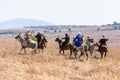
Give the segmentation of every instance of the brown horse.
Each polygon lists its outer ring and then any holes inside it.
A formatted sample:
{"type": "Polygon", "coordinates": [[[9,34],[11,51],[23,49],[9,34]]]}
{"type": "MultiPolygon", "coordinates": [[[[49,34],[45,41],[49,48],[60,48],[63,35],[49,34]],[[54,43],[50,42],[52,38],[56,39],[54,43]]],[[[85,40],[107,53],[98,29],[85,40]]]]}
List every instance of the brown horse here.
{"type": "Polygon", "coordinates": [[[90,47],[88,51],[90,52],[91,56],[92,56],[93,51],[97,51],[100,52],[101,56],[101,60],[103,57],[103,53],[105,58],[107,53],[108,49],[107,51],[107,46],[106,45],[102,45],[99,51],[94,49],[95,47],[99,47],[99,45],[96,41],[95,43],[93,43],[90,47]]]}
{"type": "Polygon", "coordinates": [[[108,49],[107,51],[107,46],[106,45],[102,45],[99,51],[101,55],[101,60],[103,57],[103,53],[104,55],[105,58],[107,53],[108,49]]]}
{"type": "Polygon", "coordinates": [[[69,43],[65,46],[63,48],[62,43],[63,43],[62,40],[58,39],[60,38],[58,36],[55,40],[57,43],[58,41],[60,51],[59,49],[59,51],[60,55],[62,50],[64,55],[64,50],[70,50],[70,57],[71,57],[73,49],[74,48],[72,44],[70,43],[69,43]]]}
{"type": "Polygon", "coordinates": [[[46,43],[48,42],[46,38],[45,37],[44,35],[39,45],[38,46],[39,53],[41,48],[42,50],[42,54],[45,47],[46,49],[46,43]]]}

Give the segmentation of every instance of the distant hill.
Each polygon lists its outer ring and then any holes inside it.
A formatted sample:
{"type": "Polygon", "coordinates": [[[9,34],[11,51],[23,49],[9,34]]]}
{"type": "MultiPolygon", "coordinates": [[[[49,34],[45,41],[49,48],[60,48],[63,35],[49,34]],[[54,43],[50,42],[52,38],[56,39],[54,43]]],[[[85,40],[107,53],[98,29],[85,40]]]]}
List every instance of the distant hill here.
{"type": "Polygon", "coordinates": [[[20,18],[16,19],[12,19],[7,21],[1,22],[0,23],[0,29],[4,29],[13,28],[21,28],[27,26],[33,26],[46,25],[52,25],[52,23],[41,20],[29,19],[21,19],[23,18],[19,19],[20,18]]]}

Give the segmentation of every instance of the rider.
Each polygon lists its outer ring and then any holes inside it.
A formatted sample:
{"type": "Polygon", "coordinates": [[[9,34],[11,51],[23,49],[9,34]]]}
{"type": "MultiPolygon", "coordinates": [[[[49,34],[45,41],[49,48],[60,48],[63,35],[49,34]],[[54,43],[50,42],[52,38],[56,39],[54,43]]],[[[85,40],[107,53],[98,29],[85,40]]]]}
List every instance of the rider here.
{"type": "Polygon", "coordinates": [[[61,38],[64,39],[66,40],[62,43],[62,45],[63,47],[69,43],[70,39],[70,38],[66,32],[65,37],[61,38]]]}
{"type": "Polygon", "coordinates": [[[25,33],[26,40],[30,39],[31,38],[31,34],[29,30],[26,32],[25,33]]]}
{"type": "Polygon", "coordinates": [[[30,42],[31,36],[31,33],[29,29],[26,33],[25,31],[25,38],[27,42],[27,46],[30,42]]]}
{"type": "Polygon", "coordinates": [[[76,47],[79,47],[82,43],[83,39],[82,41],[82,33],[81,35],[80,31],[74,39],[74,49],[75,51],[76,47]]]}
{"type": "Polygon", "coordinates": [[[109,39],[105,38],[104,34],[99,41],[100,44],[99,47],[98,51],[100,51],[100,49],[102,45],[106,45],[107,47],[106,41],[109,41],[107,40],[109,39]]]}
{"type": "Polygon", "coordinates": [[[37,38],[38,48],[41,41],[42,36],[40,32],[37,32],[39,33],[35,36],[37,38]]]}
{"type": "Polygon", "coordinates": [[[82,44],[86,44],[86,37],[85,39],[84,35],[82,35],[82,44]]]}
{"type": "Polygon", "coordinates": [[[93,43],[93,39],[89,39],[91,38],[88,36],[87,37],[86,43],[88,47],[88,51],[90,49],[91,43],[92,41],[93,43]]]}

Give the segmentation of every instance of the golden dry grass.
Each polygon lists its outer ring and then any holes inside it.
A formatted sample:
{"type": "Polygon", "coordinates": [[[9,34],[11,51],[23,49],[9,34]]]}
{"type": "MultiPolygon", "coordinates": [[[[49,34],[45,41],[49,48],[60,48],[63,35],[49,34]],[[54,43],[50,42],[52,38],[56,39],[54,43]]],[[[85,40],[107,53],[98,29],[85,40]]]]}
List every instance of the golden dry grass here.
{"type": "Polygon", "coordinates": [[[100,54],[96,52],[96,53],[93,54],[93,57],[89,57],[88,61],[85,60],[85,56],[81,57],[81,59],[69,59],[69,51],[65,51],[65,55],[60,55],[58,52],[58,44],[54,42],[50,42],[47,44],[47,48],[44,51],[44,53],[32,54],[31,53],[31,49],[27,49],[27,54],[17,54],[21,46],[20,47],[20,43],[15,40],[9,39],[5,39],[7,40],[0,39],[0,80],[120,80],[120,49],[115,47],[109,47],[109,51],[106,58],[102,60],[100,58],[100,54]]]}

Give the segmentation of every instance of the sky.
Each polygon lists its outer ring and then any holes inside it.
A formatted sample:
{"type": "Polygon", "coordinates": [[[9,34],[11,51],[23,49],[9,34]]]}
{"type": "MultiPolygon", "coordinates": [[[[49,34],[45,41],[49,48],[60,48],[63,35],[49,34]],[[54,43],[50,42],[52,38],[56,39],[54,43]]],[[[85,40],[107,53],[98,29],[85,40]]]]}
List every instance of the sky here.
{"type": "Polygon", "coordinates": [[[114,21],[120,22],[120,9],[119,11],[120,5],[120,0],[0,0],[0,22],[3,22],[11,19],[22,18],[27,18],[41,20],[47,21],[58,25],[66,25],[70,24],[79,25],[99,25],[111,23],[114,21]]]}

